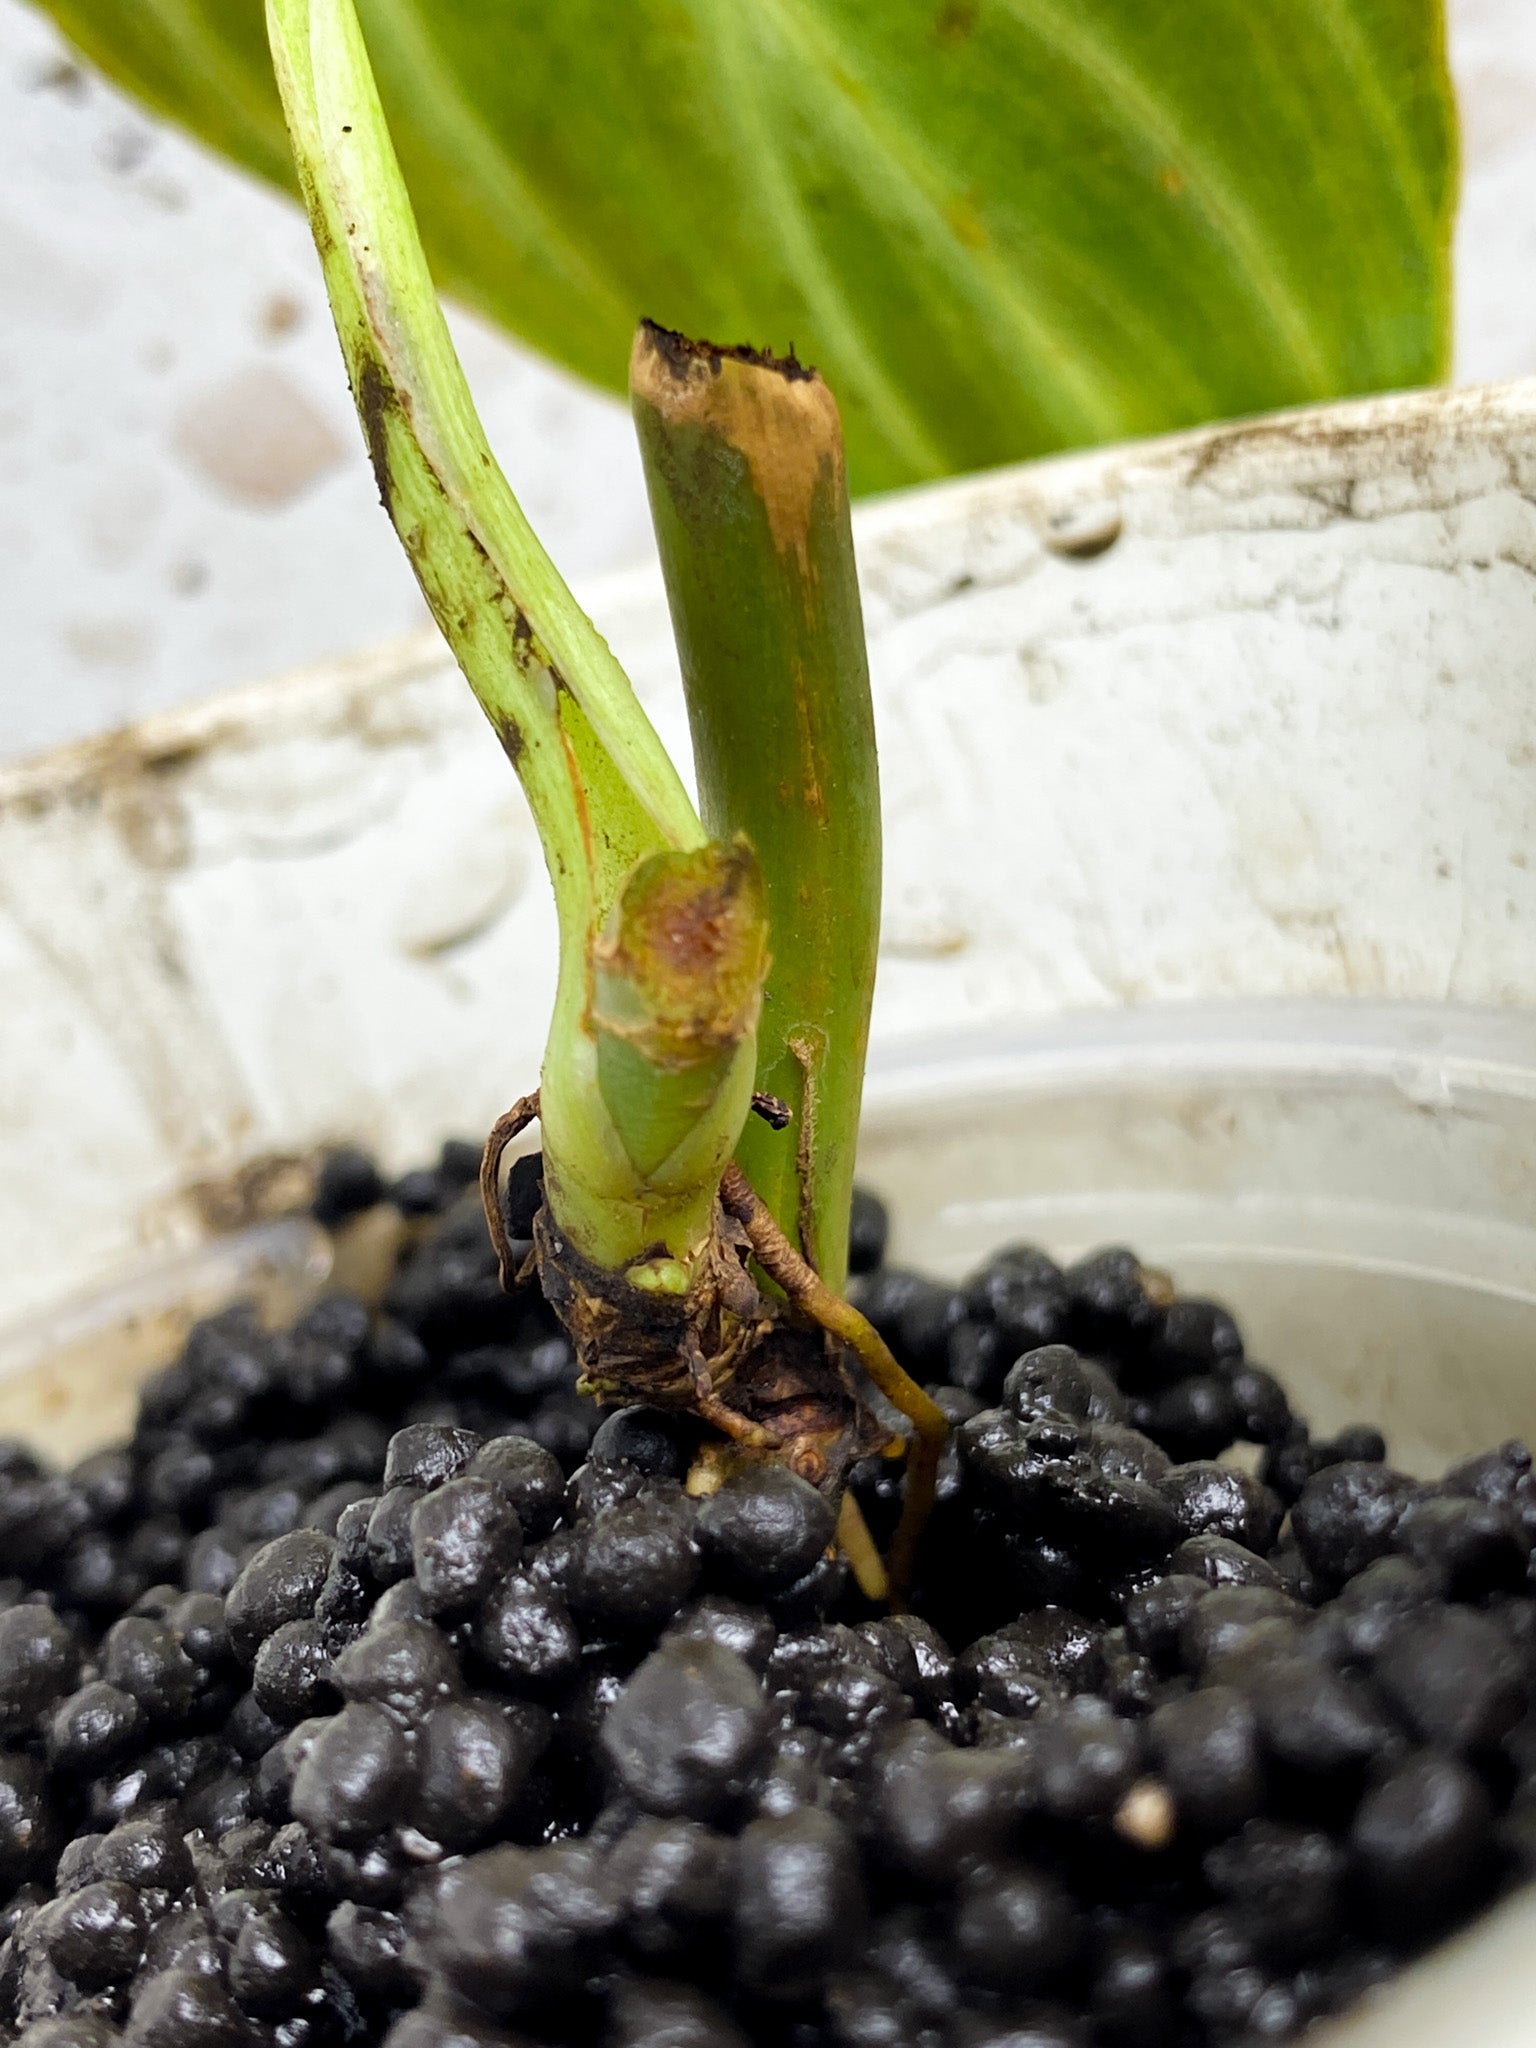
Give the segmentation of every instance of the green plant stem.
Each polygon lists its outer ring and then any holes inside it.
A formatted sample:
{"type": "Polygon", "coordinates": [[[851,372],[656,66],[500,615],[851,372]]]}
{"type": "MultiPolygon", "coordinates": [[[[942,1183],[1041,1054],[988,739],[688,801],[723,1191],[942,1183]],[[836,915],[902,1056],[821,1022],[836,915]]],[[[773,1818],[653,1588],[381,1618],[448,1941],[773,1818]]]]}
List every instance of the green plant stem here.
{"type": "Polygon", "coordinates": [[[841,432],[835,401],[819,377],[791,360],[685,341],[646,322],[637,334],[631,365],[631,394],[687,695],[702,813],[713,838],[744,834],[758,854],[766,890],[772,955],[758,1036],[757,1087],[788,1102],[795,1120],[782,1135],[755,1121],[743,1132],[737,1155],[764,1205],[833,1290],[843,1283],[854,1160],[879,926],[881,855],[878,779],[866,653],[852,542],[841,432]]]}
{"type": "MultiPolygon", "coordinates": [[[[620,1267],[660,1246],[665,1258],[687,1261],[709,1235],[717,1179],[747,1113],[762,952],[761,905],[752,893],[727,966],[732,1000],[722,1023],[717,959],[701,956],[662,993],[675,1027],[653,1069],[643,1029],[631,1033],[627,1058],[603,1059],[616,1035],[599,999],[599,950],[636,877],[660,862],[694,859],[692,915],[706,914],[724,868],[742,865],[729,849],[712,849],[674,768],[618,664],[539,544],[489,450],[442,316],[379,102],[352,0],[268,0],[268,27],[294,155],[379,491],[434,614],[523,783],[542,842],[560,917],[560,974],[540,1090],[548,1198],[557,1222],[591,1260],[620,1267]],[[701,1029],[688,1039],[690,1001],[701,1029]]],[[[656,990],[655,962],[643,949],[611,983],[610,998],[629,988],[636,1020],[656,990]]],[[[673,904],[686,923],[688,884],[673,904]]]]}
{"type": "MultiPolygon", "coordinates": [[[[689,1252],[703,1243],[712,1228],[716,1188],[748,1115],[756,1057],[755,1034],[767,957],[762,881],[756,859],[744,842],[652,856],[638,864],[592,953],[586,1039],[595,1087],[585,1099],[621,1148],[620,1174],[586,1216],[581,1243],[586,1255],[612,1267],[627,1264],[640,1248],[664,1248],[646,1262],[645,1284],[681,1292],[689,1252]]],[[[562,1165],[546,1163],[546,1193],[555,1174],[556,1209],[570,1215],[581,1194],[569,1185],[562,1165]]]]}

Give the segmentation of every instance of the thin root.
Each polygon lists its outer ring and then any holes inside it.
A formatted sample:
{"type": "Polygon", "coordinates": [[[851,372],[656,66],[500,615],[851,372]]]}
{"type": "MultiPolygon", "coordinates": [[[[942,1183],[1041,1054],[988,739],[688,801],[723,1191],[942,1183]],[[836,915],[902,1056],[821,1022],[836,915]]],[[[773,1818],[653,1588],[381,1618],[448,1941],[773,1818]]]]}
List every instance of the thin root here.
{"type": "Polygon", "coordinates": [[[729,1407],[716,1392],[709,1365],[696,1343],[691,1343],[687,1359],[688,1369],[693,1385],[696,1413],[743,1447],[761,1450],[775,1449],[776,1440],[769,1431],[729,1407]]]}
{"type": "Polygon", "coordinates": [[[845,1491],[840,1505],[836,1534],[837,1545],[847,1560],[860,1590],[871,1602],[884,1604],[889,1598],[890,1588],[887,1573],[857,1500],[852,1491],[845,1491]]]}
{"type": "Polygon", "coordinates": [[[911,1587],[917,1547],[934,1502],[939,1461],[948,1430],[946,1418],[929,1396],[902,1369],[877,1331],[853,1306],[832,1293],[788,1241],[733,1160],[720,1179],[722,1204],[744,1229],[755,1258],[791,1302],[855,1353],[871,1381],[912,1424],[903,1510],[886,1560],[893,1606],[900,1610],[911,1587]]]}
{"type": "Polygon", "coordinates": [[[519,1100],[495,1122],[486,1140],[480,1171],[480,1192],[488,1228],[497,1257],[500,1285],[511,1293],[526,1273],[526,1262],[514,1273],[513,1241],[507,1235],[500,1194],[500,1167],[506,1148],[540,1114],[540,1095],[537,1089],[519,1100]]]}

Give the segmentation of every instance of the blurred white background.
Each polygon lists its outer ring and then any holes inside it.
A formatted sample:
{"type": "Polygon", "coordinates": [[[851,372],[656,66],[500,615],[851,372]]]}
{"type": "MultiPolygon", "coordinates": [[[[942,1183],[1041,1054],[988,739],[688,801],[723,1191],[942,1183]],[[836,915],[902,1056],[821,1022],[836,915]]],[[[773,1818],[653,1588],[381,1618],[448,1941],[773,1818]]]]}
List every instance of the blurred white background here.
{"type": "MultiPolygon", "coordinates": [[[[295,210],[153,122],[71,59],[54,29],[21,0],[0,0],[0,755],[19,755],[113,726],[142,712],[400,633],[424,620],[424,609],[376,499],[353,419],[307,231],[295,210]]],[[[1449,0],[1452,54],[1462,108],[1464,189],[1457,241],[1456,379],[1467,382],[1536,373],[1536,0],[1449,0]]],[[[643,488],[625,411],[462,316],[454,326],[490,435],[535,525],[566,572],[578,578],[641,560],[651,546],[643,488]]]]}

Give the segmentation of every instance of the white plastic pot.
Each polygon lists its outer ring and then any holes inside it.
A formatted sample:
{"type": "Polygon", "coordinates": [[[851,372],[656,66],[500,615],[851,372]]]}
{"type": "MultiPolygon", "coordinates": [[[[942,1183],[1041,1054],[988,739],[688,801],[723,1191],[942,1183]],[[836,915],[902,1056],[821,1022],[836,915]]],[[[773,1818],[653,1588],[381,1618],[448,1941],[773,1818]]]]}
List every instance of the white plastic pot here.
{"type": "MultiPolygon", "coordinates": [[[[1187,1287],[1221,1294],[1318,1423],[1380,1419],[1401,1462],[1424,1470],[1536,1423],[1536,384],[1346,405],[1012,470],[866,505],[856,522],[872,647],[886,808],[887,896],[863,1171],[896,1202],[899,1250],[957,1272],[1002,1238],[1029,1236],[1063,1252],[1125,1239],[1187,1287]]],[[[282,1300],[321,1278],[320,1240],[289,1212],[318,1144],[359,1137],[402,1166],[452,1131],[477,1132],[535,1078],[553,976],[553,921],[530,828],[502,757],[434,642],[426,639],[216,700],[0,776],[0,1362],[0,1428],[26,1424],[75,1449],[122,1426],[133,1369],[235,1275],[282,1300]]],[[[1536,2042],[1536,1912],[1522,1895],[1339,2027],[1355,2043],[1536,2042]]],[[[662,592],[650,575],[586,593],[671,745],[687,752],[662,592]]]]}

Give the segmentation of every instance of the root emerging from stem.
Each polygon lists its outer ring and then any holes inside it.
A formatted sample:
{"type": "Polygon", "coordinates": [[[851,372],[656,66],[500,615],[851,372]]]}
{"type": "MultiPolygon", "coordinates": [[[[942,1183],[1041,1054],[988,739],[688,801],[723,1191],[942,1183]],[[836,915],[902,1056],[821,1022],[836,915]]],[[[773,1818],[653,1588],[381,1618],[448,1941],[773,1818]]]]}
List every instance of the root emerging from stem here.
{"type": "Polygon", "coordinates": [[[742,1456],[776,1458],[821,1489],[836,1494],[853,1462],[885,1446],[889,1436],[858,1395],[846,1356],[818,1323],[792,1314],[760,1293],[746,1267],[751,1248],[746,1232],[724,1209],[718,1210],[715,1230],[683,1296],[638,1290],[624,1273],[588,1261],[560,1232],[546,1207],[534,1222],[535,1258],[546,1297],[573,1339],[582,1373],[580,1389],[609,1404],[640,1402],[696,1414],[728,1437],[742,1456]]]}
{"type": "Polygon", "coordinates": [[[722,1175],[721,1194],[724,1207],[742,1226],[761,1267],[784,1290],[787,1300],[854,1352],[873,1384],[912,1424],[903,1508],[886,1563],[894,1601],[900,1602],[910,1588],[918,1543],[933,1507],[939,1463],[949,1425],[942,1411],[903,1370],[877,1331],[852,1305],[832,1293],[787,1240],[734,1161],[722,1175]]]}
{"type": "MultiPolygon", "coordinates": [[[[696,1415],[724,1435],[737,1458],[778,1460],[840,1502],[840,1540],[867,1595],[901,1606],[911,1587],[918,1543],[931,1511],[947,1423],[942,1411],[904,1372],[878,1333],[856,1309],[833,1293],[789,1242],[734,1161],[722,1176],[714,1229],[684,1295],[657,1293],[633,1285],[627,1273],[596,1265],[569,1243],[545,1207],[534,1218],[532,1263],[548,1300],[572,1338],[581,1370],[580,1389],[613,1406],[641,1402],[696,1415]],[[843,1491],[851,1465],[894,1442],[862,1392],[855,1366],[911,1424],[903,1509],[883,1569],[854,1498],[843,1491]],[[751,1275],[751,1259],[782,1290],[783,1300],[764,1294],[751,1275]]],[[[487,1140],[480,1188],[505,1287],[528,1277],[527,1268],[517,1272],[500,1195],[500,1165],[506,1147],[539,1113],[535,1092],[501,1117],[487,1140]]]]}

